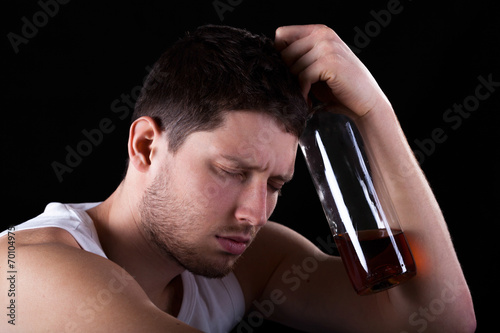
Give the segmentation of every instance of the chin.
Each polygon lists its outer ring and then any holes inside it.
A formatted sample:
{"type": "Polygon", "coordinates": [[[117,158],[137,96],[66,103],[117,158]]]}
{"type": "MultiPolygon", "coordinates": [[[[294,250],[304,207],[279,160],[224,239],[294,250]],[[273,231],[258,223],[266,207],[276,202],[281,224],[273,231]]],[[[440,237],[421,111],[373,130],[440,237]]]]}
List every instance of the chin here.
{"type": "Polygon", "coordinates": [[[196,275],[203,276],[209,278],[222,278],[226,276],[233,271],[233,268],[236,262],[239,258],[239,256],[229,255],[225,254],[224,256],[227,257],[223,260],[201,260],[194,264],[187,263],[183,265],[187,270],[196,275]]]}

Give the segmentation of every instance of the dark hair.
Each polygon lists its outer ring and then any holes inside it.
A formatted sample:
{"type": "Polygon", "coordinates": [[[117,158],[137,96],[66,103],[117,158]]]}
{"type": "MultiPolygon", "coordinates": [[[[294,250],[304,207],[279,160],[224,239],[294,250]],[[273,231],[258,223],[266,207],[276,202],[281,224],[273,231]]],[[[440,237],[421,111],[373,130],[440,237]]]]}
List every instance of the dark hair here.
{"type": "Polygon", "coordinates": [[[215,129],[222,124],[225,112],[236,110],[254,110],[268,114],[284,125],[284,129],[298,137],[302,133],[308,113],[308,106],[301,93],[297,79],[290,72],[269,38],[252,34],[245,30],[224,26],[207,25],[200,27],[177,42],[160,57],[146,79],[136,104],[132,120],[145,116],[151,116],[167,134],[169,141],[169,149],[174,152],[180,147],[188,135],[197,131],[207,131],[215,129]]]}

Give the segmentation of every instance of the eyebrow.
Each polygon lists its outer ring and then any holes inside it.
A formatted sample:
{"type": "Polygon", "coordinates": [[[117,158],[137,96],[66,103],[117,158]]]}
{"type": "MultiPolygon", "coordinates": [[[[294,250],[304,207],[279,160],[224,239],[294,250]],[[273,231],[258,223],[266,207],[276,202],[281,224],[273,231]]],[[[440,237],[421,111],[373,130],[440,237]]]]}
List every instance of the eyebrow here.
{"type": "Polygon", "coordinates": [[[270,178],[275,179],[281,181],[285,184],[291,181],[293,177],[293,173],[292,175],[288,175],[284,176],[280,175],[270,177],[270,178]]]}
{"type": "MultiPolygon", "coordinates": [[[[259,167],[249,164],[245,161],[235,156],[223,154],[222,153],[221,157],[236,164],[239,167],[244,169],[253,170],[257,170],[260,168],[259,167]]],[[[284,183],[287,183],[292,180],[293,176],[293,172],[292,174],[280,175],[271,176],[270,178],[281,181],[284,183]]]]}

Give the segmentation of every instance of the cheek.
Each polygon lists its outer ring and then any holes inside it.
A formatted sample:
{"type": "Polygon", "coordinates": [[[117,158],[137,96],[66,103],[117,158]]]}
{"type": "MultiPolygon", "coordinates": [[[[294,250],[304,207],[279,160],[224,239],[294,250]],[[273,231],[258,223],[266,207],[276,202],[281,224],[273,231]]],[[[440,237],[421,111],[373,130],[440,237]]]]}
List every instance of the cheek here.
{"type": "Polygon", "coordinates": [[[203,177],[198,177],[193,187],[195,193],[192,194],[195,199],[200,206],[208,209],[220,214],[231,208],[233,206],[237,196],[235,192],[235,188],[231,186],[230,181],[224,180],[208,174],[203,177]]]}
{"type": "Polygon", "coordinates": [[[272,195],[272,197],[268,199],[267,208],[267,219],[269,219],[273,212],[276,207],[278,201],[278,197],[276,195],[272,195]]]}

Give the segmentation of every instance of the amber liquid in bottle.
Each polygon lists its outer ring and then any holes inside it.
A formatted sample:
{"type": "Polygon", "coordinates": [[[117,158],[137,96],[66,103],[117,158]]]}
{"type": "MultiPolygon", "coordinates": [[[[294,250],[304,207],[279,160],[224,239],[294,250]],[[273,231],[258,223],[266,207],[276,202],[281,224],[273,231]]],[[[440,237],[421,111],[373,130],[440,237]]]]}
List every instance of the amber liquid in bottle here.
{"type": "Polygon", "coordinates": [[[356,291],[359,295],[367,295],[393,287],[413,277],[416,273],[416,267],[404,233],[400,230],[374,229],[376,230],[363,230],[357,232],[357,240],[353,242],[347,233],[336,235],[334,238],[353,285],[356,291]]]}

